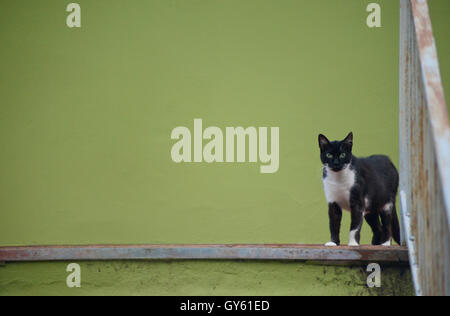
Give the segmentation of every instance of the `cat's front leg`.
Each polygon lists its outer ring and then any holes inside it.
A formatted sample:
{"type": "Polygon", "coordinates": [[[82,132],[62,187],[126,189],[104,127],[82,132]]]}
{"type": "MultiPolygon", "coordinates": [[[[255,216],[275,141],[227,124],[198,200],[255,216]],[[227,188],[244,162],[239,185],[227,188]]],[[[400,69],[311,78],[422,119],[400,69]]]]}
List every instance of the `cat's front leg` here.
{"type": "Polygon", "coordinates": [[[342,216],[342,210],[340,206],[336,203],[329,203],[329,217],[330,223],[331,241],[324,245],[329,246],[336,246],[340,245],[340,231],[342,216]]]}
{"type": "Polygon", "coordinates": [[[349,239],[349,246],[359,246],[360,242],[360,234],[362,226],[364,216],[363,215],[363,202],[361,196],[357,190],[356,190],[351,193],[350,197],[351,219],[351,225],[349,239]]]}

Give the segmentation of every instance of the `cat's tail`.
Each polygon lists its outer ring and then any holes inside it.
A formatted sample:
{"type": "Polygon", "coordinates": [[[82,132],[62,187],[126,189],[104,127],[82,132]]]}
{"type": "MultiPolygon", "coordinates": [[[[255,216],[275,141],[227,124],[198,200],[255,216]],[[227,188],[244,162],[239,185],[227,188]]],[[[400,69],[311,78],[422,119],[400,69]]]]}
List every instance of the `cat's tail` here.
{"type": "Polygon", "coordinates": [[[392,232],[393,238],[397,244],[401,245],[401,240],[400,227],[398,215],[394,204],[394,207],[392,217],[392,232]]]}

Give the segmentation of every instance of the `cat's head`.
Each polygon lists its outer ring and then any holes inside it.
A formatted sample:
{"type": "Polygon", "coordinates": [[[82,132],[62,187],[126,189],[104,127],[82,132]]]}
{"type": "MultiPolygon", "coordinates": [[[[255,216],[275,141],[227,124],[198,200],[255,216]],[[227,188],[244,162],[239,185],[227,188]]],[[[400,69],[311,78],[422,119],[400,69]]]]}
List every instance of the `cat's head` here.
{"type": "Polygon", "coordinates": [[[351,163],[352,157],[353,133],[349,133],[349,134],[344,140],[340,141],[329,141],[324,135],[320,134],[318,138],[320,151],[321,155],[321,160],[324,165],[328,167],[332,170],[336,172],[340,171],[344,169],[351,163]]]}

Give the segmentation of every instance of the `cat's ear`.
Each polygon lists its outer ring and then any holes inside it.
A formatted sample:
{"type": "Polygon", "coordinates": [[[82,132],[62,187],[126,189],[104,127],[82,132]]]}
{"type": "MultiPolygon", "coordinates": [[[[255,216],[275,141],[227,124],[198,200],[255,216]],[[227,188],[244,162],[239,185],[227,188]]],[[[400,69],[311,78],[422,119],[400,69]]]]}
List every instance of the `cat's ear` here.
{"type": "Polygon", "coordinates": [[[353,134],[351,131],[346,138],[345,138],[343,142],[348,146],[351,151],[353,144],[353,134]]]}
{"type": "Polygon", "coordinates": [[[320,134],[319,133],[318,140],[320,149],[323,150],[328,146],[330,142],[329,141],[324,135],[320,134]]]}

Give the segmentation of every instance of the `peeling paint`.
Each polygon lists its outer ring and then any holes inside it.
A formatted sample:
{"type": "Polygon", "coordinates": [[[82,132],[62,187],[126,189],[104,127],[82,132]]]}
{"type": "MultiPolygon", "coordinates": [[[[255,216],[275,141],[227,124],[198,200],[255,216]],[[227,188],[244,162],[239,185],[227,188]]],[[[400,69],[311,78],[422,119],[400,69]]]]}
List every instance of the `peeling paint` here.
{"type": "Polygon", "coordinates": [[[403,234],[408,243],[415,286],[417,295],[450,295],[450,130],[447,109],[440,74],[435,44],[426,0],[401,0],[400,34],[400,189],[402,196],[402,214],[405,225],[403,234]]]}

